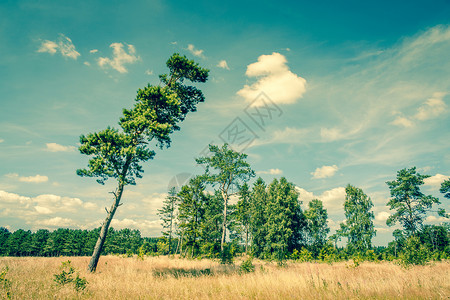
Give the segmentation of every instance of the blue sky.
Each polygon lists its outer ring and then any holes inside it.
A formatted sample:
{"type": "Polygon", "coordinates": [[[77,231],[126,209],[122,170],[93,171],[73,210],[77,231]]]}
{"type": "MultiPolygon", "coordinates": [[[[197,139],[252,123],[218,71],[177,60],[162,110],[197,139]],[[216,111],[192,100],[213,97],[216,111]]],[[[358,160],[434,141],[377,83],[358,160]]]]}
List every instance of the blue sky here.
{"type": "MultiPolygon", "coordinates": [[[[390,209],[385,205],[389,197],[386,181],[395,179],[397,170],[416,166],[422,174],[431,175],[422,191],[441,197],[444,209],[450,206],[438,192],[439,183],[450,176],[450,58],[450,5],[448,1],[410,2],[406,5],[389,1],[360,2],[263,1],[215,3],[211,1],[1,1],[0,9],[0,225],[11,230],[66,227],[75,228],[97,228],[105,216],[104,206],[110,206],[113,181],[101,187],[93,179],[76,177],[76,169],[85,167],[87,160],[76,149],[80,135],[117,125],[122,109],[132,107],[137,89],[149,84],[159,84],[158,75],[166,72],[165,62],[172,53],[179,52],[211,70],[209,81],[201,87],[207,98],[173,136],[172,148],[158,151],[154,160],[144,164],[145,173],[136,186],[128,187],[113,223],[114,228],[138,228],[145,236],[158,236],[161,230],[157,210],[161,206],[170,180],[179,173],[202,173],[194,161],[209,143],[229,142],[246,153],[255,171],[267,181],[284,176],[298,187],[304,208],[311,198],[320,198],[328,209],[332,233],[343,219],[344,188],[349,183],[363,189],[373,199],[377,234],[375,244],[384,244],[391,239],[392,229],[384,225],[390,209]],[[237,139],[228,133],[243,129],[248,136],[237,139]]],[[[426,222],[432,224],[447,221],[431,213],[426,222]]]]}

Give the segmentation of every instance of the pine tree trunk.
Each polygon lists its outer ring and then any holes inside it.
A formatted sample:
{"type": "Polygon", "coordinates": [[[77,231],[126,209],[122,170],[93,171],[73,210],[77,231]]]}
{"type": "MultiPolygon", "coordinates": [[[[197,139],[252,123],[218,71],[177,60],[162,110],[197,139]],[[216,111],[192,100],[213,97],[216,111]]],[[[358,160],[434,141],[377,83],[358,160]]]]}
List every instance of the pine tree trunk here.
{"type": "Polygon", "coordinates": [[[249,227],[247,224],[246,229],[246,237],[245,248],[245,252],[248,256],[248,241],[249,231],[249,227]]]}
{"type": "Polygon", "coordinates": [[[95,272],[106,238],[109,227],[113,217],[120,203],[121,198],[123,191],[124,186],[123,183],[119,183],[119,186],[115,194],[114,202],[109,210],[106,218],[102,225],[100,232],[99,237],[97,241],[90,261],[88,267],[88,272],[95,272]]]}
{"type": "Polygon", "coordinates": [[[222,196],[224,200],[223,220],[222,226],[222,230],[221,247],[221,252],[223,252],[225,240],[226,240],[226,228],[227,212],[227,208],[228,196],[224,193],[222,193],[222,196]]]}

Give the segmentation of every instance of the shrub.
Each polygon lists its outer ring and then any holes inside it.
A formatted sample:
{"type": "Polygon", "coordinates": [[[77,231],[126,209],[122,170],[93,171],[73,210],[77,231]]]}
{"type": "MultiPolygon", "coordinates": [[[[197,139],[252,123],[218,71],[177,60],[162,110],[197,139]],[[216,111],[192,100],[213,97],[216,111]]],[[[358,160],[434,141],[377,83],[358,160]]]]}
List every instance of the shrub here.
{"type": "Polygon", "coordinates": [[[425,265],[427,262],[430,255],[429,250],[423,245],[418,237],[412,236],[407,239],[405,247],[403,251],[399,256],[401,264],[405,266],[414,265],[425,265]]]}
{"type": "Polygon", "coordinates": [[[1,271],[0,276],[0,287],[2,291],[2,293],[5,297],[5,299],[11,299],[11,286],[12,284],[10,280],[6,278],[7,273],[9,269],[7,268],[9,267],[6,267],[1,271]]]}
{"type": "Polygon", "coordinates": [[[243,262],[242,263],[240,266],[240,272],[243,273],[250,273],[255,271],[255,267],[252,262],[252,257],[249,257],[248,259],[243,262]]]}
{"type": "Polygon", "coordinates": [[[72,283],[74,284],[74,288],[77,292],[83,290],[87,287],[88,282],[87,281],[84,277],[80,277],[78,271],[75,278],[73,277],[76,270],[75,269],[71,264],[71,260],[67,260],[69,261],[62,262],[61,267],[60,266],[61,272],[58,274],[54,274],[54,280],[57,284],[62,286],[67,284],[72,283]]]}

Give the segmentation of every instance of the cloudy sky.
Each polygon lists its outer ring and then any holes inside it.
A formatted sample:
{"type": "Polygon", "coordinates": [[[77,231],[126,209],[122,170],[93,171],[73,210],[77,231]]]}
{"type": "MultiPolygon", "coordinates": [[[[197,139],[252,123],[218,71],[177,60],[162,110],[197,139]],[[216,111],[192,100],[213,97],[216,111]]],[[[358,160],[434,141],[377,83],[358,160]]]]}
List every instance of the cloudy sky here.
{"type": "MultiPolygon", "coordinates": [[[[421,173],[431,175],[422,190],[440,197],[445,209],[450,207],[438,192],[440,183],[450,176],[450,5],[449,1],[409,2],[407,6],[389,1],[366,2],[348,1],[344,4],[329,0],[316,5],[310,1],[226,1],[219,4],[213,1],[1,1],[0,9],[0,225],[11,230],[66,227],[90,229],[99,226],[112,199],[108,192],[114,189],[114,181],[100,187],[94,179],[77,177],[76,169],[85,167],[88,160],[76,151],[80,135],[117,125],[122,109],[132,107],[137,89],[149,84],[159,84],[158,75],[166,72],[165,62],[172,53],[179,52],[210,69],[210,80],[201,87],[207,100],[183,122],[181,131],[174,134],[171,148],[157,151],[154,160],[146,163],[144,176],[135,186],[127,188],[113,223],[114,228],[138,228],[146,236],[158,236],[161,228],[157,213],[166,194],[169,183],[178,174],[200,174],[203,169],[195,165],[194,158],[203,154],[207,144],[228,142],[239,151],[244,151],[257,174],[267,181],[284,176],[298,187],[304,205],[314,197],[323,200],[328,212],[332,233],[343,219],[344,188],[349,183],[363,189],[373,199],[377,234],[375,244],[386,244],[393,231],[384,224],[391,211],[385,205],[390,195],[386,181],[395,179],[397,170],[416,166],[421,173]]],[[[438,223],[444,221],[431,213],[426,223],[438,223]]]]}

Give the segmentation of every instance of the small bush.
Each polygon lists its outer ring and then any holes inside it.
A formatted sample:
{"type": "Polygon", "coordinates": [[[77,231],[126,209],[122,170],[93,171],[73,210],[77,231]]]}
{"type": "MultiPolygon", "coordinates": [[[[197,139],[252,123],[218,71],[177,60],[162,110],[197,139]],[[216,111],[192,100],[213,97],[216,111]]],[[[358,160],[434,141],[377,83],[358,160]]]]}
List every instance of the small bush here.
{"type": "Polygon", "coordinates": [[[74,288],[77,292],[80,291],[84,290],[87,286],[88,282],[87,281],[84,277],[80,277],[78,271],[75,278],[73,277],[76,270],[75,269],[71,264],[71,260],[69,260],[65,262],[62,262],[61,267],[60,266],[61,272],[58,274],[54,274],[54,280],[57,284],[62,286],[67,284],[72,283],[74,284],[74,288]]]}
{"type": "Polygon", "coordinates": [[[232,247],[226,243],[224,243],[223,247],[223,251],[221,251],[220,256],[220,263],[223,264],[233,264],[233,256],[232,247]]]}
{"type": "Polygon", "coordinates": [[[0,276],[0,287],[2,291],[1,294],[5,295],[5,299],[11,299],[11,286],[12,284],[10,280],[6,278],[7,273],[9,269],[7,268],[9,267],[6,267],[1,271],[0,276]]]}
{"type": "Polygon", "coordinates": [[[410,265],[425,265],[428,261],[430,254],[428,249],[423,245],[418,237],[411,236],[407,239],[405,247],[403,251],[399,256],[401,264],[406,267],[410,265]]]}
{"type": "Polygon", "coordinates": [[[255,267],[252,262],[252,257],[249,257],[248,259],[243,262],[242,263],[240,266],[240,272],[243,273],[250,273],[255,271],[255,267]]]}

